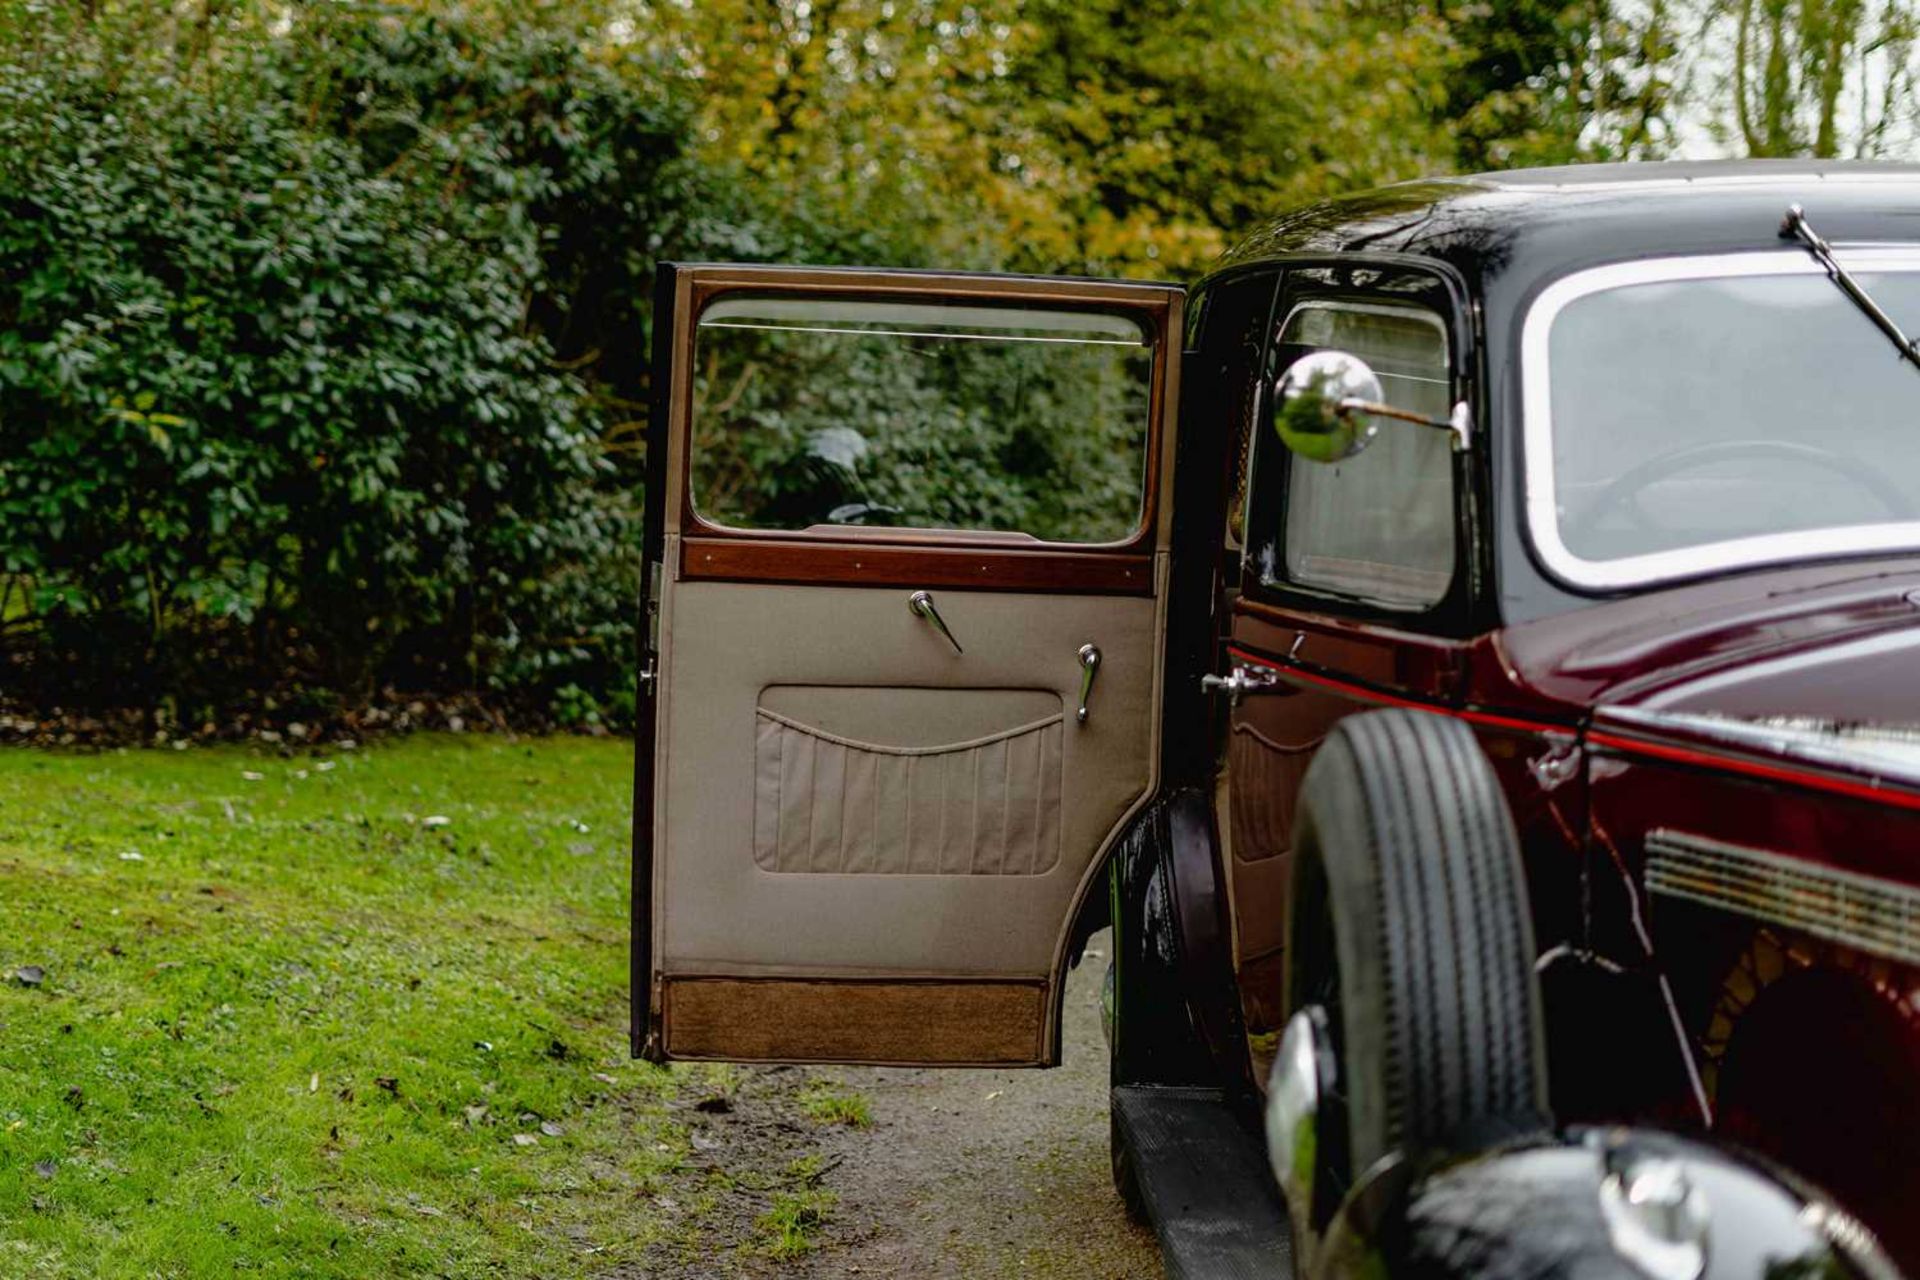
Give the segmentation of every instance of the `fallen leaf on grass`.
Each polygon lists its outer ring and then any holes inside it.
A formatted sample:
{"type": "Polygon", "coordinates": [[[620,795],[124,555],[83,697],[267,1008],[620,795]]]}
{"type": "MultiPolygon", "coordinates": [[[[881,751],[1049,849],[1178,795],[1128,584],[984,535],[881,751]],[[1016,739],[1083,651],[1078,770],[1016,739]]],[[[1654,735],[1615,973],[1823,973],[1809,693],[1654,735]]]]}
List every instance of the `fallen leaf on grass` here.
{"type": "Polygon", "coordinates": [[[450,825],[451,817],[436,814],[425,817],[421,822],[422,826],[430,828],[444,827],[450,825]]]}
{"type": "Polygon", "coordinates": [[[317,1093],[320,1078],[317,1072],[310,1075],[309,1086],[309,1093],[317,1093]]]}
{"type": "Polygon", "coordinates": [[[121,861],[137,862],[144,861],[142,853],[136,849],[121,852],[118,856],[121,861]]]}
{"type": "Polygon", "coordinates": [[[51,1179],[55,1175],[57,1168],[56,1162],[49,1160],[42,1160],[34,1164],[33,1169],[36,1175],[44,1179],[51,1179]]]}
{"type": "Polygon", "coordinates": [[[46,976],[45,971],[40,965],[25,965],[15,969],[12,976],[17,983],[24,987],[36,987],[43,984],[46,976]]]}
{"type": "Polygon", "coordinates": [[[256,782],[264,780],[264,774],[257,771],[247,770],[242,772],[242,779],[251,782],[256,782]]]}
{"type": "Polygon", "coordinates": [[[514,1133],[511,1138],[515,1145],[525,1147],[537,1145],[538,1137],[532,1134],[524,1133],[514,1133]]]}
{"type": "Polygon", "coordinates": [[[549,1137],[558,1138],[562,1136],[564,1130],[556,1123],[549,1121],[540,1124],[539,1128],[541,1133],[549,1137]]]}

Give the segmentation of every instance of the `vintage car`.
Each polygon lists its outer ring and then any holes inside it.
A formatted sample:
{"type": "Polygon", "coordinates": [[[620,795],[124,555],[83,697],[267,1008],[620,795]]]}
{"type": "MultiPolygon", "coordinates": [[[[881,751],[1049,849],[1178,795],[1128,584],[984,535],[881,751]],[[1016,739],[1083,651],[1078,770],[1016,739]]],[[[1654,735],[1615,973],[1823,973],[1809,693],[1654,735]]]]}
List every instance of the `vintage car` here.
{"type": "Polygon", "coordinates": [[[1885,1275],[1920,1266],[1920,360],[1900,325],[1920,326],[1920,167],[1733,163],[1566,168],[1408,183],[1294,212],[1253,235],[1192,288],[1090,280],[738,265],[664,265],[657,306],[634,902],[634,1050],[648,1058],[1042,1067],[1058,1061],[1063,978],[1095,928],[1114,927],[1108,994],[1116,1182],[1156,1226],[1176,1274],[1885,1275]]]}

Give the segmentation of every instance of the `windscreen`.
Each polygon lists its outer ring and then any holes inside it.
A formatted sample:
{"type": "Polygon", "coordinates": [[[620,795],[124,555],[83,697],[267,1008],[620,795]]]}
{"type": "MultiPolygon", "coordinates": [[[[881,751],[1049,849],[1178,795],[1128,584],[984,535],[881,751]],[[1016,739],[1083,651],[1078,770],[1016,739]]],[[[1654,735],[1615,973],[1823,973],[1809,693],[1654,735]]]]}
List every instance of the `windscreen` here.
{"type": "MultiPolygon", "coordinates": [[[[1824,274],[1797,271],[1625,284],[1579,295],[1559,309],[1548,332],[1553,516],[1560,545],[1583,561],[1601,562],[1709,548],[1760,537],[1920,520],[1920,376],[1824,274]]],[[[1920,328],[1920,272],[1859,272],[1862,283],[1898,323],[1920,328]]]]}

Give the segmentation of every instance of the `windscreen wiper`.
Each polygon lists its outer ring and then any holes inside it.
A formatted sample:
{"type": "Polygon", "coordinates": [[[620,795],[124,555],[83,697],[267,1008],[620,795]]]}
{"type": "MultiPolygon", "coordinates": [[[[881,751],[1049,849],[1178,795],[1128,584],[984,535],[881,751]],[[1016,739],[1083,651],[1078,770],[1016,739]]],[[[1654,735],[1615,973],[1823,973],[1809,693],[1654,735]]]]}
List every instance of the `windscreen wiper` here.
{"type": "Polygon", "coordinates": [[[1781,237],[1800,241],[1820,264],[1828,275],[1866,317],[1870,320],[1894,343],[1902,358],[1920,368],[1920,346],[1906,336],[1897,323],[1838,262],[1828,242],[1810,227],[1801,205],[1795,203],[1788,207],[1780,229],[1781,237]]]}

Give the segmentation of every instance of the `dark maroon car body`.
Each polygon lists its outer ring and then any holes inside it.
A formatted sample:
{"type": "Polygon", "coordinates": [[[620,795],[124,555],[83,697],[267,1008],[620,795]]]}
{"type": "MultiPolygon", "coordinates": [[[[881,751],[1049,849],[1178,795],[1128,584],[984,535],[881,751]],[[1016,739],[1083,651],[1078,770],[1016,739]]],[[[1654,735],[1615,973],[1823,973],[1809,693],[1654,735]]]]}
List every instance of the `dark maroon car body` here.
{"type": "MultiPolygon", "coordinates": [[[[1343,1161],[1344,1062],[1312,1030],[1317,1001],[1287,997],[1293,840],[1311,760],[1343,717],[1402,707],[1465,724],[1493,769],[1520,840],[1532,951],[1502,820],[1473,827],[1501,894],[1429,893],[1447,928],[1400,916],[1380,948],[1488,973],[1490,925],[1502,929],[1518,998],[1496,1020],[1551,1108],[1525,1107],[1538,1160],[1495,1142],[1411,1150],[1395,1211],[1467,1207],[1426,1238],[1365,1220],[1370,1171],[1340,1169],[1338,1227],[1376,1252],[1302,1275],[1647,1275],[1659,1280],[1892,1274],[1854,1214],[1920,1275],[1920,378],[1795,225],[1816,229],[1909,326],[1920,327],[1920,166],[1760,164],[1595,166],[1407,183],[1285,215],[1192,286],[887,271],[662,264],[645,556],[650,565],[636,788],[634,1051],[653,1058],[1040,1067],[1059,1062],[1063,977],[1098,928],[1113,925],[1106,1005],[1116,1184],[1154,1220],[1176,1275],[1283,1275],[1309,1254],[1280,1200],[1292,1167],[1343,1161]],[[1153,372],[1137,530],[1122,543],[1049,543],[1011,531],[851,527],[834,514],[792,528],[724,527],[696,510],[696,358],[705,321],[737,296],[866,336],[875,299],[920,326],[951,304],[965,316],[1133,315],[1153,372]],[[745,815],[785,812],[786,755],[756,775],[762,690],[793,685],[926,707],[925,690],[1045,692],[1101,750],[1138,771],[1111,814],[1068,785],[1060,811],[1089,820],[1065,889],[1036,875],[857,874],[761,861],[745,815]],[[1707,1184],[1723,1159],[1756,1171],[1746,1192],[1720,1181],[1706,1255],[1664,1269],[1601,1220],[1601,1151],[1645,1143],[1682,1152],[1707,1184]],[[1346,453],[1287,433],[1290,374],[1313,356],[1365,375],[1339,413],[1388,419],[1346,453]],[[1559,1200],[1526,1197],[1531,1168],[1572,1168],[1559,1200]],[[1818,1236],[1858,1266],[1760,1244],[1818,1236]],[[1579,1202],[1592,1230],[1583,1237],[1546,1205],[1579,1202]],[[1264,1142],[1268,1131],[1333,1135],[1324,1145],[1264,1142]]],[[[1472,805],[1403,770],[1376,794],[1418,798],[1438,826],[1472,805]]],[[[1461,980],[1420,1004],[1437,1022],[1496,1007],[1461,980]]],[[[1348,725],[1340,740],[1394,722],[1449,736],[1487,799],[1473,743],[1416,715],[1348,725]]],[[[844,784],[824,802],[829,833],[847,810],[844,784]]],[[[1346,866],[1378,866],[1378,848],[1346,848],[1346,866]]],[[[1666,1224],[1686,1244],[1685,1194],[1666,1224]]]]}
{"type": "MultiPolygon", "coordinates": [[[[1520,330],[1529,307],[1554,281],[1595,266],[1689,254],[1782,254],[1781,212],[1802,202],[1835,242],[1872,246],[1920,239],[1920,172],[1724,165],[1697,169],[1556,171],[1412,185],[1288,218],[1251,242],[1211,284],[1188,368],[1219,369],[1229,385],[1191,392],[1183,419],[1234,417],[1240,435],[1262,431],[1259,383],[1268,365],[1233,355],[1270,338],[1273,280],[1305,272],[1352,290],[1367,265],[1430,274],[1451,293],[1461,383],[1485,434],[1457,464],[1457,579],[1447,597],[1426,611],[1392,612],[1293,588],[1255,565],[1276,563],[1272,531],[1251,517],[1239,563],[1228,538],[1220,664],[1278,682],[1272,696],[1245,697],[1230,711],[1224,813],[1235,871],[1285,859],[1295,797],[1312,751],[1338,717],[1383,706],[1423,707],[1470,723],[1498,773],[1524,842],[1547,1019],[1553,1106],[1560,1121],[1645,1121],[1750,1147],[1826,1189],[1868,1222],[1909,1270],[1920,1261],[1920,937],[1920,551],[1833,552],[1811,538],[1795,553],[1624,590],[1579,590],[1549,569],[1526,526],[1520,330]]],[[[1234,962],[1246,1030],[1253,1044],[1280,1026],[1283,959],[1271,897],[1228,874],[1234,962]]],[[[1275,500],[1275,482],[1254,475],[1250,512],[1275,500]]],[[[1915,446],[1920,451],[1920,374],[1915,374],[1915,446]]],[[[1860,343],[1882,342],[1862,321],[1860,343]]]]}

